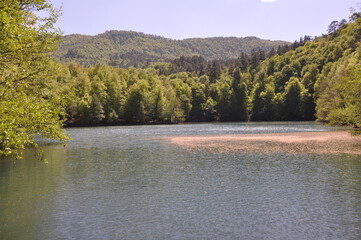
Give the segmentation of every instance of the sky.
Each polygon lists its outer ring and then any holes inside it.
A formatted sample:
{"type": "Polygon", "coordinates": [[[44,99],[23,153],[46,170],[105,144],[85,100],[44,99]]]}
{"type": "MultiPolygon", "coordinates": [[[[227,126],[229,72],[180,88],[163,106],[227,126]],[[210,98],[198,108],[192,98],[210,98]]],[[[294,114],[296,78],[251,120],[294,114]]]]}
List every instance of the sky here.
{"type": "Polygon", "coordinates": [[[350,15],[350,6],[359,10],[361,0],[50,0],[56,8],[62,6],[62,15],[56,24],[66,35],[73,34],[97,35],[108,30],[127,30],[160,36],[173,39],[180,39],[200,37],[239,37],[254,36],[264,39],[294,41],[305,35],[313,36],[319,36],[327,32],[328,25],[335,20],[347,19],[350,15]]]}

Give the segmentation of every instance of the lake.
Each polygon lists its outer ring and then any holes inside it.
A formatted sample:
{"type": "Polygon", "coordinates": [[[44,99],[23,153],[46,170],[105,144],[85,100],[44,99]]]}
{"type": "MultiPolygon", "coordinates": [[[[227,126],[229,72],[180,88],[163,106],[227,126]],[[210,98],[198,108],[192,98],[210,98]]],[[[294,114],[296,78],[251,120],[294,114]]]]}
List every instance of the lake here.
{"type": "Polygon", "coordinates": [[[272,122],[268,123],[223,123],[135,126],[80,128],[72,128],[67,130],[73,139],[66,144],[42,141],[43,159],[31,149],[26,150],[22,160],[5,159],[0,162],[0,239],[213,239],[361,239],[361,154],[326,154],[273,151],[215,151],[205,147],[187,148],[168,141],[169,137],[232,135],[273,133],[337,131],[337,129],[310,122],[272,122]]]}

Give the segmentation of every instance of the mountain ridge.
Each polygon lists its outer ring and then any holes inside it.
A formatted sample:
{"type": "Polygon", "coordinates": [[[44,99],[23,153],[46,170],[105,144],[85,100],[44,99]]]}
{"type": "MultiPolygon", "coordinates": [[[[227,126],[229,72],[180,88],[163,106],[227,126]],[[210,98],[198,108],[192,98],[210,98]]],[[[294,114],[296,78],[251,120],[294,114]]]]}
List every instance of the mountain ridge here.
{"type": "Polygon", "coordinates": [[[190,38],[179,40],[133,31],[125,31],[112,30],[93,36],[89,35],[74,34],[63,36],[62,40],[57,51],[52,55],[56,58],[65,63],[72,62],[77,62],[84,66],[89,66],[99,63],[122,67],[128,67],[132,66],[139,67],[146,66],[154,62],[164,61],[168,62],[173,60],[182,56],[191,56],[198,55],[203,57],[208,60],[213,60],[218,59],[225,60],[239,57],[243,53],[249,53],[253,50],[268,52],[273,48],[289,44],[289,42],[279,40],[277,41],[265,40],[254,36],[242,37],[224,37],[190,38]]]}

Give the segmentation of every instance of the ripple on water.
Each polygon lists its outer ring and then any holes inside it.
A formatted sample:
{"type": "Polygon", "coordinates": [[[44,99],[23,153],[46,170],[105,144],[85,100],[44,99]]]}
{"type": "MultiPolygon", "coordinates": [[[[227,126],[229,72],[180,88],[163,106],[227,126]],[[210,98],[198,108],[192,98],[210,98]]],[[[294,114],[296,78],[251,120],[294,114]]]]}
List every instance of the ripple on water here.
{"type": "Polygon", "coordinates": [[[68,129],[74,140],[65,146],[47,145],[43,147],[48,164],[33,157],[30,153],[21,161],[0,161],[0,239],[240,239],[361,239],[360,223],[361,219],[361,159],[359,154],[331,153],[339,148],[350,150],[359,148],[358,142],[341,145],[344,137],[318,153],[313,149],[321,149],[325,142],[315,140],[313,133],[292,134],[287,132],[304,132],[315,131],[327,135],[330,129],[314,123],[221,123],[215,124],[196,124],[152,126],[109,127],[68,129]],[[292,143],[283,142],[278,136],[291,136],[292,143]],[[265,141],[264,132],[269,137],[273,135],[272,141],[265,141]]]}

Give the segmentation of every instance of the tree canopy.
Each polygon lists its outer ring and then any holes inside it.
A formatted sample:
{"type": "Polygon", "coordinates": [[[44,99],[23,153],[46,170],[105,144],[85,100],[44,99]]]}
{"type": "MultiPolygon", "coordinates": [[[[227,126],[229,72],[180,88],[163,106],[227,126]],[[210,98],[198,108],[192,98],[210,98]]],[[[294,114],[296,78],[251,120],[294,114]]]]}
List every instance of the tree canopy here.
{"type": "Polygon", "coordinates": [[[36,134],[51,138],[62,139],[66,137],[62,129],[62,119],[64,119],[64,111],[60,108],[65,103],[62,92],[56,90],[63,76],[59,76],[61,67],[50,60],[48,53],[55,50],[59,36],[58,32],[53,26],[59,15],[49,2],[42,0],[13,0],[11,1],[1,1],[0,6],[0,108],[0,155],[8,155],[28,144],[34,143],[34,138],[36,134]],[[41,17],[35,14],[40,11],[47,12],[47,16],[41,17]]]}
{"type": "Polygon", "coordinates": [[[276,41],[264,40],[254,37],[237,38],[235,37],[196,38],[181,40],[174,40],[158,36],[129,31],[117,31],[113,30],[94,36],[89,36],[77,34],[64,36],[57,51],[52,55],[64,63],[77,62],[86,67],[97,64],[103,64],[121,67],[147,67],[152,63],[161,61],[169,62],[182,56],[201,56],[207,60],[225,60],[238,57],[243,52],[251,55],[253,49],[269,52],[273,48],[285,45],[290,43],[283,41],[276,41]]]}

